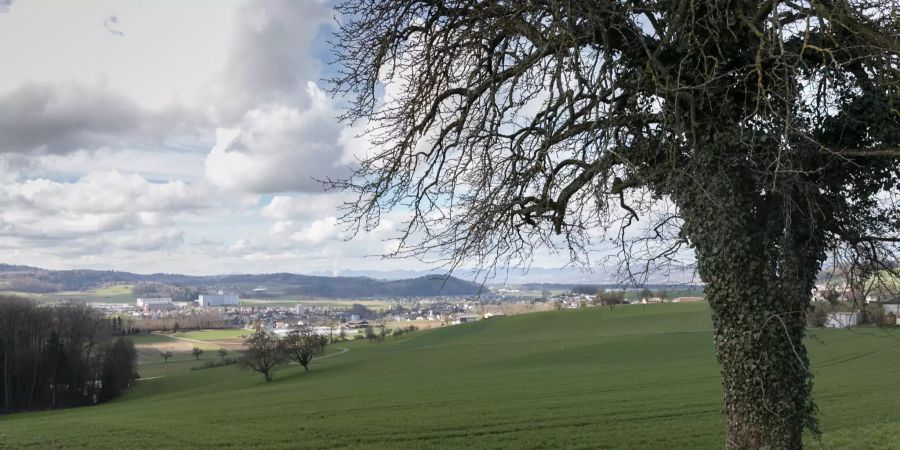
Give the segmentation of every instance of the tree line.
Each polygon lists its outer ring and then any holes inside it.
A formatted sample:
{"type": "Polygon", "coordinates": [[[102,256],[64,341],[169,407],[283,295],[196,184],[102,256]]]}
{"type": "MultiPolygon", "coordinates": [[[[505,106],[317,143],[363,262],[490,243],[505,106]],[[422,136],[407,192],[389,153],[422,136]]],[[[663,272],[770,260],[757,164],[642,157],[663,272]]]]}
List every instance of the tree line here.
{"type": "Polygon", "coordinates": [[[201,287],[179,286],[166,283],[151,281],[146,282],[142,281],[134,284],[132,288],[132,294],[137,297],[154,297],[171,298],[175,301],[191,301],[197,299],[202,292],[201,287]]]}
{"type": "Polygon", "coordinates": [[[31,300],[18,297],[0,296],[0,413],[6,412],[87,405],[103,402],[121,395],[138,376],[136,370],[137,355],[133,343],[128,339],[116,336],[114,322],[103,317],[88,306],[79,304],[65,304],[53,306],[40,306],[31,300]]]}

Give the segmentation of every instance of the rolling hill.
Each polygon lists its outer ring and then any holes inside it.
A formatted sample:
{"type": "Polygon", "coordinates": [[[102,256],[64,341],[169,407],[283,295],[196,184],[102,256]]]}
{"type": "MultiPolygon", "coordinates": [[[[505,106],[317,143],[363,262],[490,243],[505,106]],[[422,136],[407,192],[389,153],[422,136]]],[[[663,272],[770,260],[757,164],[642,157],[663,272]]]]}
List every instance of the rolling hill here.
{"type": "Polygon", "coordinates": [[[488,289],[479,284],[462,280],[458,278],[438,275],[426,275],[410,279],[392,280],[382,280],[365,277],[334,277],[303,275],[288,273],[197,276],[161,273],[155,274],[139,274],[119,271],[81,270],[50,270],[32,267],[0,264],[0,290],[5,290],[34,293],[47,293],[63,291],[83,291],[113,284],[146,282],[161,283],[176,286],[202,288],[212,286],[237,290],[249,290],[261,285],[276,285],[280,295],[338,298],[448,296],[461,296],[488,293],[488,289]]]}
{"type": "MultiPolygon", "coordinates": [[[[416,333],[381,343],[355,342],[331,346],[332,356],[315,361],[309,374],[294,366],[277,370],[274,381],[266,384],[260,376],[233,367],[188,371],[193,361],[140,366],[144,377],[130,393],[110,403],[89,408],[0,416],[0,447],[107,448],[450,448],[721,448],[724,428],[720,402],[721,392],[706,304],[696,303],[568,310],[500,318],[416,333]]],[[[900,341],[896,329],[815,330],[809,344],[823,434],[822,441],[808,438],[810,448],[896,448],[900,419],[895,374],[900,373],[900,341]]]]}

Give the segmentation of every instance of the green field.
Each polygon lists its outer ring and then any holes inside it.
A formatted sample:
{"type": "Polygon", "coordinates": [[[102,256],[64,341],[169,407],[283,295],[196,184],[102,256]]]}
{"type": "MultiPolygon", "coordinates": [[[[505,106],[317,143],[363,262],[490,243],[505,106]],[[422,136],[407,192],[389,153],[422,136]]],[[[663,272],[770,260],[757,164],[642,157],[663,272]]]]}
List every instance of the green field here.
{"type": "Polygon", "coordinates": [[[3,294],[15,295],[30,298],[41,303],[57,303],[68,302],[91,303],[110,303],[135,304],[135,298],[132,292],[133,285],[129,284],[117,284],[84,291],[67,291],[39,294],[41,293],[33,293],[10,291],[0,291],[3,294]]]}
{"type": "MultiPolygon", "coordinates": [[[[501,318],[416,333],[381,343],[357,342],[333,345],[331,351],[349,350],[315,362],[309,374],[294,365],[277,371],[274,382],[265,383],[261,376],[230,367],[191,371],[192,362],[147,365],[140,367],[144,377],[131,392],[114,402],[89,408],[13,415],[0,418],[0,438],[8,447],[157,448],[225,447],[230,448],[434,448],[457,447],[496,448],[722,448],[724,423],[720,406],[721,391],[705,303],[566,310],[501,318]]],[[[900,373],[900,335],[890,330],[861,329],[857,330],[817,330],[808,342],[824,440],[808,440],[813,448],[900,448],[896,435],[900,427],[896,374],[900,373]]]]}
{"type": "Polygon", "coordinates": [[[183,338],[204,341],[212,341],[238,338],[242,336],[246,336],[252,334],[252,330],[242,329],[219,329],[217,330],[206,330],[178,333],[174,335],[183,338]]]}

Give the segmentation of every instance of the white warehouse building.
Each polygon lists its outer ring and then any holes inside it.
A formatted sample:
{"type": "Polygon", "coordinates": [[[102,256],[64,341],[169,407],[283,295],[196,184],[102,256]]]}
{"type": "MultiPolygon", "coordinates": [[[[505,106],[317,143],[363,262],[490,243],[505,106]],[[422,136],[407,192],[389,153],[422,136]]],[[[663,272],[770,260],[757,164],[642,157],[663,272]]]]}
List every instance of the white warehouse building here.
{"type": "Polygon", "coordinates": [[[219,290],[218,294],[203,294],[199,296],[198,302],[200,307],[210,307],[233,306],[239,305],[239,296],[235,293],[225,293],[219,290]]]}
{"type": "Polygon", "coordinates": [[[174,306],[171,298],[138,298],[136,301],[136,305],[141,309],[148,312],[155,311],[168,310],[173,309],[174,306]]]}

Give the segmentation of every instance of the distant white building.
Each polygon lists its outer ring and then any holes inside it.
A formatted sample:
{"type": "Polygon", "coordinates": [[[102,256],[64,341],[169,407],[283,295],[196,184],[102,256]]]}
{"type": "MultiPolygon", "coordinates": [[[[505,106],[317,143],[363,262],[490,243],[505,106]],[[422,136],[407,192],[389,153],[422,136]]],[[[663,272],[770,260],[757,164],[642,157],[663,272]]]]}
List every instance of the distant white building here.
{"type": "Polygon", "coordinates": [[[298,315],[304,315],[306,310],[305,306],[302,304],[297,304],[295,307],[295,314],[298,315]]]}
{"type": "Polygon", "coordinates": [[[174,308],[171,298],[138,298],[136,301],[136,305],[141,309],[148,312],[169,310],[174,308]]]}
{"type": "Polygon", "coordinates": [[[198,301],[200,307],[211,307],[234,306],[239,305],[239,296],[235,293],[226,293],[220,290],[217,294],[203,294],[199,296],[198,301]]]}
{"type": "Polygon", "coordinates": [[[828,315],[824,326],[827,328],[846,328],[858,325],[860,317],[860,314],[856,312],[836,312],[828,315]]]}
{"type": "Polygon", "coordinates": [[[474,322],[480,319],[480,317],[476,315],[462,315],[458,317],[451,323],[456,324],[469,323],[474,322]]]}
{"type": "Polygon", "coordinates": [[[900,301],[891,301],[889,302],[883,302],[882,305],[884,309],[885,314],[892,313],[900,319],[900,301]]]}

